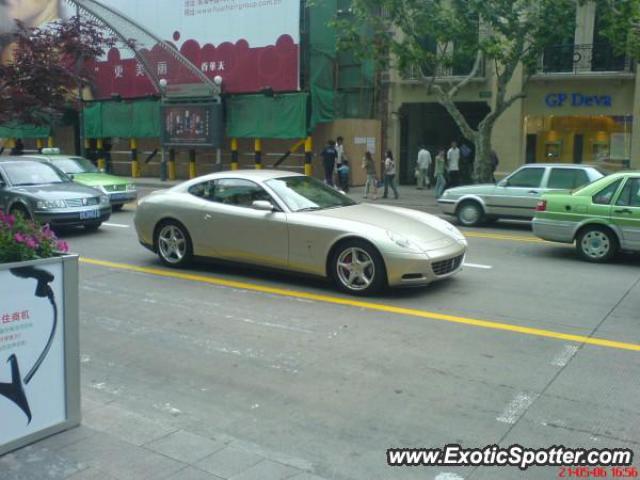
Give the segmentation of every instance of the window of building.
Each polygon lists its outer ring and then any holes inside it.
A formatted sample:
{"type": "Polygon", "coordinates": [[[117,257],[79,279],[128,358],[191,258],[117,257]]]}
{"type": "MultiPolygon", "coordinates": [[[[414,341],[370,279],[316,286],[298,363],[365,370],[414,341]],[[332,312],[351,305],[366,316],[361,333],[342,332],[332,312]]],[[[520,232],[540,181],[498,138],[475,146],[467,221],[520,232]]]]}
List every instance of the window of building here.
{"type": "MultiPolygon", "coordinates": [[[[620,116],[601,115],[571,116],[550,116],[526,116],[525,121],[525,128],[531,152],[531,160],[540,163],[548,162],[561,163],[586,163],[599,165],[605,167],[627,167],[630,161],[633,116],[628,115],[620,116]]],[[[576,102],[585,101],[583,97],[569,98],[566,102],[576,102]]]]}

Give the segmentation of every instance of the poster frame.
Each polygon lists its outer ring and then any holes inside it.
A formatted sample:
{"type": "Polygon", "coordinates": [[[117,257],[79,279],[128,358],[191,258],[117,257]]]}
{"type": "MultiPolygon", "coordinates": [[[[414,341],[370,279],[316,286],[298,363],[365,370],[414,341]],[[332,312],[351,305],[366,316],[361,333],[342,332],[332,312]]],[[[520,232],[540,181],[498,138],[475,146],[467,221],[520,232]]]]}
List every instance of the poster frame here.
{"type": "Polygon", "coordinates": [[[79,274],[78,269],[79,259],[78,255],[65,255],[57,257],[16,263],[0,264],[0,272],[14,268],[33,266],[37,267],[62,263],[62,288],[64,300],[64,314],[61,322],[64,326],[63,332],[64,366],[63,378],[65,385],[65,405],[66,411],[65,420],[56,424],[38,431],[12,440],[7,443],[0,445],[0,456],[53,435],[78,426],[81,422],[80,360],[79,339],[79,274]]]}

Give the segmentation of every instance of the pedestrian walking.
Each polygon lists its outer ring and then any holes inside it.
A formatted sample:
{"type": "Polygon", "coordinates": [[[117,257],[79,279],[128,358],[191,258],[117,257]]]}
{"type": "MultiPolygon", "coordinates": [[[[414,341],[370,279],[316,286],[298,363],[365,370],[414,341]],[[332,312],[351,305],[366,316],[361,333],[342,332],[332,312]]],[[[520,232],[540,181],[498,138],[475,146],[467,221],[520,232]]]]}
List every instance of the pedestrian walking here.
{"type": "Polygon", "coordinates": [[[323,165],[325,176],[325,183],[330,186],[334,187],[334,181],[333,179],[337,155],[337,152],[335,147],[335,143],[332,139],[327,142],[327,145],[321,153],[321,156],[323,160],[323,165]]]}
{"type": "Polygon", "coordinates": [[[436,182],[435,189],[436,198],[440,198],[445,190],[447,185],[445,174],[446,164],[445,152],[445,148],[440,148],[436,156],[435,160],[435,164],[434,173],[436,178],[436,182]]]}
{"type": "Polygon", "coordinates": [[[349,176],[350,170],[349,163],[347,159],[343,159],[342,163],[340,165],[337,169],[338,183],[339,188],[347,194],[349,190],[349,176]]]}
{"type": "Polygon", "coordinates": [[[429,171],[432,161],[431,155],[429,151],[422,145],[418,153],[416,165],[416,170],[417,188],[422,189],[426,186],[427,188],[431,188],[431,182],[429,176],[429,171]]]}
{"type": "Polygon", "coordinates": [[[460,151],[455,141],[453,141],[450,148],[447,153],[447,164],[448,182],[449,186],[454,187],[459,185],[460,181],[460,151]]]}
{"type": "Polygon", "coordinates": [[[371,153],[367,150],[364,157],[362,167],[366,173],[366,179],[364,191],[364,198],[367,199],[371,189],[373,192],[373,200],[376,200],[378,192],[377,187],[377,176],[375,167],[375,163],[371,153]]]}
{"type": "Polygon", "coordinates": [[[493,182],[496,183],[495,173],[499,164],[499,158],[496,151],[495,150],[491,150],[490,157],[491,165],[492,173],[491,171],[493,182]]]}
{"type": "Polygon", "coordinates": [[[473,157],[474,153],[471,147],[466,143],[462,143],[459,148],[460,152],[460,169],[459,182],[461,185],[468,184],[472,184],[472,178],[474,158],[473,157]]]}
{"type": "Polygon", "coordinates": [[[388,192],[389,186],[393,190],[395,199],[398,199],[398,192],[395,184],[396,168],[395,160],[394,160],[392,152],[388,150],[385,157],[384,168],[384,191],[383,198],[388,198],[388,192]]]}
{"type": "Polygon", "coordinates": [[[336,183],[338,187],[344,190],[343,186],[341,184],[340,180],[340,176],[338,172],[340,167],[342,166],[343,162],[346,158],[344,149],[343,138],[342,136],[338,136],[336,140],[336,146],[335,144],[336,154],[336,183]]]}

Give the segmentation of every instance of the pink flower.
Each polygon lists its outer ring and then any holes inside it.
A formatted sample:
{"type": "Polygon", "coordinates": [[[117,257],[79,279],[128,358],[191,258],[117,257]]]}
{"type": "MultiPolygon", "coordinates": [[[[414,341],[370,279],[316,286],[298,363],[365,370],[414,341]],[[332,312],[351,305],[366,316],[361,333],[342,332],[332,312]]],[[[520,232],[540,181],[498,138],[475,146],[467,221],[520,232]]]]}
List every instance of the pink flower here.
{"type": "Polygon", "coordinates": [[[55,238],[55,234],[54,233],[50,228],[48,224],[44,226],[43,226],[41,231],[45,239],[53,239],[55,238]]]}
{"type": "Polygon", "coordinates": [[[28,237],[26,240],[25,245],[29,248],[35,250],[38,246],[38,242],[32,237],[28,237]]]}
{"type": "Polygon", "coordinates": [[[22,234],[20,233],[16,233],[14,236],[14,238],[15,242],[20,243],[25,243],[27,238],[22,234]]]}
{"type": "Polygon", "coordinates": [[[59,252],[63,253],[67,253],[69,249],[68,244],[64,241],[61,240],[56,243],[56,247],[59,252]]]}

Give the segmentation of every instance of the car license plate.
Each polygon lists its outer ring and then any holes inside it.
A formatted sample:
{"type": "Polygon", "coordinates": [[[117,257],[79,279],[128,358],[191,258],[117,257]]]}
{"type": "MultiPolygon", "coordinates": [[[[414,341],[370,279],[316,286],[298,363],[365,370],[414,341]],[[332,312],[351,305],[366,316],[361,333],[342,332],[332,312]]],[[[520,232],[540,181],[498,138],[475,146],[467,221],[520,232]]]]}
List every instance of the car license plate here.
{"type": "Polygon", "coordinates": [[[125,200],[127,199],[127,194],[119,193],[121,194],[113,194],[110,196],[110,200],[112,201],[125,200]]]}
{"type": "Polygon", "coordinates": [[[94,219],[99,217],[99,210],[97,209],[91,209],[93,210],[89,210],[80,212],[80,218],[81,220],[88,219],[94,219]]]}

